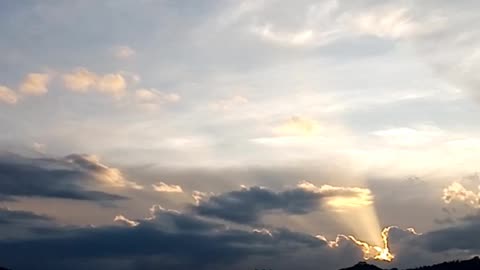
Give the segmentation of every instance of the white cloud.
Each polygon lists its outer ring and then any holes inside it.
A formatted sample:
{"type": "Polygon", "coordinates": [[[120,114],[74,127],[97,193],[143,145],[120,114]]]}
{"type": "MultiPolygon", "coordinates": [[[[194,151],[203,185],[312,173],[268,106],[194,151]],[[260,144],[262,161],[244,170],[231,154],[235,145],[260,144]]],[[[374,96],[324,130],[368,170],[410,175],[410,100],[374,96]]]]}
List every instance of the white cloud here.
{"type": "Polygon", "coordinates": [[[156,184],[152,184],[153,189],[158,192],[175,193],[183,193],[183,190],[181,186],[172,184],[170,185],[163,182],[160,182],[156,184]]]}
{"type": "Polygon", "coordinates": [[[135,50],[128,46],[119,46],[115,48],[114,49],[114,56],[119,59],[127,59],[132,57],[135,56],[136,52],[135,50]]]}
{"type": "Polygon", "coordinates": [[[402,127],[386,129],[372,132],[373,135],[380,137],[385,140],[388,144],[392,145],[401,146],[417,146],[424,145],[435,142],[437,140],[442,138],[446,135],[444,131],[437,127],[433,126],[421,126],[417,128],[402,127]]]}
{"type": "Polygon", "coordinates": [[[5,86],[0,85],[0,102],[6,103],[9,104],[15,104],[17,103],[19,98],[15,92],[9,88],[5,86]]]}
{"type": "Polygon", "coordinates": [[[136,221],[132,220],[129,219],[122,215],[117,215],[116,217],[115,215],[114,221],[127,226],[131,227],[135,227],[139,225],[140,223],[136,221]]]}
{"type": "Polygon", "coordinates": [[[475,208],[480,208],[480,186],[477,192],[466,189],[463,185],[457,182],[455,182],[443,189],[443,195],[442,199],[443,199],[445,203],[449,204],[454,201],[459,201],[464,203],[475,208]]]}
{"type": "Polygon", "coordinates": [[[21,84],[20,87],[20,91],[22,94],[27,95],[37,96],[45,94],[49,91],[47,87],[50,80],[51,79],[49,74],[43,73],[29,73],[25,78],[21,84]]]}

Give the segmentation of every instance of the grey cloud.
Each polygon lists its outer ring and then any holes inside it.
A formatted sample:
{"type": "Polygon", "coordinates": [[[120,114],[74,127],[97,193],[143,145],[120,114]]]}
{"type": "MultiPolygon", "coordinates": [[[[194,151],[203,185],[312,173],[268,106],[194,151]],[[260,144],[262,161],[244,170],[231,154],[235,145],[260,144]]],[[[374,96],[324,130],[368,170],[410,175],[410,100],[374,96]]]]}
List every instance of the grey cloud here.
{"type": "Polygon", "coordinates": [[[251,188],[233,191],[210,197],[208,200],[202,202],[193,208],[195,212],[201,215],[220,218],[226,220],[241,223],[253,223],[258,222],[261,216],[266,213],[274,211],[281,211],[291,214],[306,214],[316,209],[318,204],[319,194],[301,189],[297,189],[280,192],[276,192],[265,188],[257,187],[251,187],[251,188]]]}
{"type": "Polygon", "coordinates": [[[303,181],[295,188],[277,192],[261,187],[252,187],[211,196],[206,200],[201,201],[198,205],[192,207],[193,211],[197,214],[210,217],[214,217],[230,221],[245,224],[253,224],[259,222],[263,215],[274,212],[281,212],[293,215],[300,215],[307,214],[319,209],[324,201],[329,198],[336,197],[353,198],[357,201],[350,203],[365,206],[371,204],[371,195],[369,190],[361,188],[338,187],[326,185],[318,187],[308,182],[303,181]]]}
{"type": "Polygon", "coordinates": [[[112,265],[104,269],[187,269],[193,267],[197,269],[223,269],[227,266],[231,269],[240,269],[277,264],[276,269],[288,269],[293,266],[315,269],[319,265],[311,260],[293,260],[309,254],[315,254],[315,261],[320,260],[325,262],[326,269],[333,269],[351,264],[360,259],[360,251],[349,244],[337,250],[329,248],[326,242],[309,235],[284,229],[271,229],[271,235],[257,233],[252,231],[229,228],[221,224],[195,216],[159,208],[153,212],[154,216],[141,220],[137,227],[109,226],[94,228],[72,228],[68,230],[59,229],[54,233],[45,237],[33,237],[29,239],[0,240],[0,261],[18,270],[35,268],[50,269],[76,269],[76,265],[94,267],[104,264],[108,261],[118,261],[120,265],[112,265]],[[281,266],[278,261],[290,262],[281,266]],[[335,261],[341,256],[345,259],[335,261]]]}
{"type": "Polygon", "coordinates": [[[72,164],[61,158],[57,159],[53,158],[29,158],[10,153],[5,153],[0,156],[0,198],[7,199],[14,199],[19,196],[26,197],[34,197],[57,198],[78,200],[101,201],[105,202],[110,201],[125,199],[125,197],[100,191],[87,189],[88,186],[94,186],[94,177],[91,172],[97,168],[90,168],[90,170],[80,169],[72,164]]]}

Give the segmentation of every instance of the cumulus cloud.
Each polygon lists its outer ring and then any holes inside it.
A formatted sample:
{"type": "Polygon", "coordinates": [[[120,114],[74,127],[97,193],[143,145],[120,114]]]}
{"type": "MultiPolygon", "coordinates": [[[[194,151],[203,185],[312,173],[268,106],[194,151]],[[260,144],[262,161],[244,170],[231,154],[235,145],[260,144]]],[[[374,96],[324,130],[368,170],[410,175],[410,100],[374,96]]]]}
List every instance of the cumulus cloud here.
{"type": "Polygon", "coordinates": [[[63,79],[64,85],[67,89],[78,92],[85,92],[91,89],[110,95],[117,98],[122,97],[125,93],[127,85],[127,81],[121,73],[97,74],[84,68],[77,68],[71,72],[63,75],[63,79]]]}
{"type": "Polygon", "coordinates": [[[464,203],[475,208],[480,208],[480,186],[477,192],[466,189],[461,183],[455,182],[443,189],[443,196],[442,198],[445,203],[449,204],[455,201],[463,202],[464,203]]]}
{"type": "Polygon", "coordinates": [[[121,59],[127,59],[132,57],[135,56],[136,52],[135,50],[128,46],[118,46],[113,49],[114,55],[116,58],[121,59]]]}
{"type": "Polygon", "coordinates": [[[115,97],[120,97],[125,94],[124,93],[126,88],[126,81],[122,75],[120,74],[107,74],[99,78],[97,82],[97,87],[99,91],[104,93],[109,94],[115,97]]]}
{"type": "Polygon", "coordinates": [[[172,184],[170,185],[163,182],[160,182],[156,184],[152,184],[153,189],[158,192],[177,193],[183,193],[183,190],[181,186],[172,184]]]}
{"type": "Polygon", "coordinates": [[[0,102],[2,103],[11,104],[15,104],[17,103],[19,98],[18,97],[17,93],[5,86],[0,85],[0,102]]]}
{"type": "Polygon", "coordinates": [[[37,96],[46,94],[48,91],[48,84],[51,79],[51,75],[44,73],[29,73],[22,82],[20,86],[20,92],[25,95],[28,95],[37,96]]]}
{"type": "Polygon", "coordinates": [[[197,205],[193,207],[194,211],[201,215],[218,218],[239,223],[257,223],[265,214],[279,212],[296,215],[306,214],[317,210],[322,207],[326,209],[337,211],[348,209],[365,207],[372,204],[373,200],[370,190],[361,188],[337,187],[326,185],[318,187],[308,182],[304,181],[299,184],[297,188],[276,192],[266,188],[260,187],[245,187],[240,190],[210,196],[207,200],[197,201],[197,205]]]}
{"type": "MultiPolygon", "coordinates": [[[[92,179],[98,179],[109,182],[112,177],[108,169],[88,160],[83,160],[81,155],[75,159],[71,156],[64,158],[33,158],[25,157],[10,153],[4,153],[0,155],[0,197],[4,199],[14,199],[19,196],[24,197],[33,197],[56,198],[105,202],[126,199],[125,197],[96,190],[88,189],[97,187],[97,181],[92,182],[92,179]]],[[[114,175],[118,178],[118,172],[113,172],[114,175]]],[[[79,155],[72,155],[75,157],[79,155]]]]}
{"type": "Polygon", "coordinates": [[[92,87],[94,87],[98,79],[96,74],[84,68],[78,68],[70,73],[63,74],[63,79],[65,87],[73,91],[83,92],[87,91],[92,87]]]}

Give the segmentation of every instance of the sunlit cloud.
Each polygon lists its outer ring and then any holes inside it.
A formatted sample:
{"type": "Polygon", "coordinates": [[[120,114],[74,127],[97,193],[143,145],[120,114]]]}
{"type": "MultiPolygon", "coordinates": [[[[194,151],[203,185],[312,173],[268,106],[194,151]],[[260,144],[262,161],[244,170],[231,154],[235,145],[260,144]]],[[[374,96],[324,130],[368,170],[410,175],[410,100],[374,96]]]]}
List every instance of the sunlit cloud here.
{"type": "Polygon", "coordinates": [[[342,211],[347,209],[358,208],[362,208],[373,204],[373,196],[370,190],[366,188],[350,187],[340,187],[328,185],[323,185],[318,187],[311,183],[307,181],[301,181],[297,186],[302,189],[312,192],[321,194],[326,197],[326,203],[332,210],[337,211],[342,211]]]}
{"type": "Polygon", "coordinates": [[[96,84],[98,76],[94,73],[84,68],[78,68],[71,72],[72,73],[67,73],[63,75],[63,79],[65,87],[73,91],[83,92],[87,91],[96,84]]]}
{"type": "Polygon", "coordinates": [[[127,87],[127,81],[123,75],[119,73],[112,73],[100,75],[90,71],[84,68],[78,68],[70,73],[63,74],[63,81],[66,88],[73,91],[80,92],[86,92],[91,89],[93,89],[101,93],[107,94],[117,98],[119,98],[125,95],[125,91],[127,87]]]}
{"type": "Polygon", "coordinates": [[[156,184],[152,184],[153,189],[158,192],[175,193],[183,193],[183,190],[181,186],[177,185],[170,184],[170,185],[163,182],[160,182],[156,184]]]}
{"type": "Polygon", "coordinates": [[[466,189],[461,183],[455,182],[443,189],[443,194],[442,198],[445,203],[449,204],[455,201],[462,202],[472,207],[476,208],[480,208],[480,185],[478,191],[474,191],[466,189]]]}
{"type": "Polygon", "coordinates": [[[139,225],[140,223],[136,221],[132,220],[129,219],[122,215],[117,215],[116,217],[115,215],[114,222],[115,222],[131,227],[135,227],[139,225]]]}
{"type": "Polygon", "coordinates": [[[5,86],[1,86],[0,84],[0,102],[12,105],[17,103],[19,99],[17,93],[5,86]]]}
{"type": "Polygon", "coordinates": [[[317,121],[310,118],[299,116],[293,116],[288,119],[273,129],[274,134],[288,136],[308,136],[316,134],[320,130],[320,126],[317,121]]]}
{"type": "Polygon", "coordinates": [[[25,95],[38,96],[46,94],[48,91],[48,84],[51,79],[51,75],[50,75],[46,73],[29,73],[24,79],[21,83],[20,88],[20,92],[25,95]]]}
{"type": "Polygon", "coordinates": [[[120,97],[124,95],[125,94],[126,86],[127,86],[126,81],[122,75],[118,74],[107,74],[101,77],[100,77],[97,83],[97,87],[100,92],[105,93],[111,95],[115,97],[120,97]]]}
{"type": "Polygon", "coordinates": [[[119,169],[110,167],[100,162],[100,158],[94,155],[78,154],[73,154],[66,157],[66,161],[79,167],[89,172],[100,182],[112,187],[124,188],[143,189],[143,186],[136,183],[127,179],[119,169]]]}

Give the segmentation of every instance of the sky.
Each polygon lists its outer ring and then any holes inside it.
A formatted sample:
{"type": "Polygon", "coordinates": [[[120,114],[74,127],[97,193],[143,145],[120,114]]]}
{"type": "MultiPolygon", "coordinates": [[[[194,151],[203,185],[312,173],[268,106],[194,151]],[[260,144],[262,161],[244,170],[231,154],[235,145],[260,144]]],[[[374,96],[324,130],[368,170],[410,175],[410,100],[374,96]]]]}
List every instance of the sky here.
{"type": "Polygon", "coordinates": [[[298,0],[204,0],[200,1],[134,0],[8,1],[0,1],[0,265],[15,269],[114,269],[118,270],[179,269],[320,269],[335,270],[365,259],[380,266],[405,268],[480,255],[480,179],[478,163],[480,156],[480,77],[479,1],[415,0],[298,0]]]}

